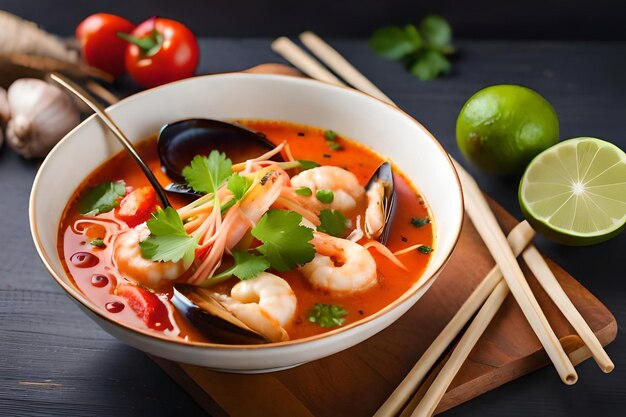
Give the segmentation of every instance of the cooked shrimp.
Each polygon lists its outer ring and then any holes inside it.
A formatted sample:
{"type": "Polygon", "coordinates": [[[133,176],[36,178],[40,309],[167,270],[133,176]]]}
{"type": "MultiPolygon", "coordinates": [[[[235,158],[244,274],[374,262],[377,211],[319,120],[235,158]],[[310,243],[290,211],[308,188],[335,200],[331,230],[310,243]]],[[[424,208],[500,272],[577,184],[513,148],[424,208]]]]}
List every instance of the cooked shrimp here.
{"type": "Polygon", "coordinates": [[[145,222],[133,228],[126,230],[115,237],[115,241],[113,247],[113,261],[117,269],[123,276],[136,282],[147,286],[151,288],[156,288],[168,282],[174,281],[179,277],[188,269],[190,265],[186,265],[182,259],[177,262],[156,262],[143,258],[139,244],[149,236],[150,232],[145,222]]]}
{"type": "Polygon", "coordinates": [[[309,197],[298,196],[304,204],[312,207],[318,211],[325,208],[337,210],[341,212],[348,217],[352,216],[365,199],[365,190],[354,174],[342,168],[333,166],[320,166],[302,172],[291,179],[291,183],[294,188],[307,187],[312,190],[312,195],[309,197]],[[321,203],[316,197],[317,190],[328,190],[333,192],[333,201],[329,204],[321,203]]]}
{"type": "Polygon", "coordinates": [[[220,302],[240,320],[252,329],[263,335],[273,342],[289,340],[289,336],[283,327],[291,322],[295,316],[297,301],[295,294],[289,285],[284,279],[270,273],[264,272],[253,278],[241,281],[232,288],[230,297],[224,296],[220,298],[220,302]]]}
{"type": "Polygon", "coordinates": [[[366,248],[349,240],[333,237],[316,231],[311,242],[315,247],[316,253],[312,261],[300,267],[299,270],[309,281],[315,287],[339,294],[349,294],[366,290],[377,283],[377,269],[375,260],[366,248]]]}

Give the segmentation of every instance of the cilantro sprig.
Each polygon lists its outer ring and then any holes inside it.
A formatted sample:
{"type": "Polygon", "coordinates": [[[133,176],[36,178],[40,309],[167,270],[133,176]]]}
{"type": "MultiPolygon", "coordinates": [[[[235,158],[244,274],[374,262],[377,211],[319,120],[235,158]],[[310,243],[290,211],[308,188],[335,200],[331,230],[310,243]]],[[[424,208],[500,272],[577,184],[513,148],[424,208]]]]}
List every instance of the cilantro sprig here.
{"type": "Polygon", "coordinates": [[[118,206],[122,197],[125,195],[126,189],[125,183],[122,180],[117,182],[104,182],[88,190],[81,198],[78,205],[79,211],[82,215],[94,216],[100,213],[104,213],[112,210],[118,206]]]}
{"type": "Polygon", "coordinates": [[[198,246],[198,238],[190,236],[186,232],[182,221],[179,216],[177,211],[171,207],[168,207],[164,210],[160,209],[153,213],[153,218],[147,221],[147,225],[150,231],[150,236],[139,244],[142,256],[147,259],[165,262],[169,261],[176,262],[184,258],[185,264],[191,264],[195,256],[195,250],[198,246]]]}
{"type": "Polygon", "coordinates": [[[320,303],[316,303],[313,307],[308,310],[307,315],[309,321],[317,324],[322,327],[327,328],[341,326],[345,321],[345,317],[349,312],[340,306],[320,303]]]}
{"type": "Polygon", "coordinates": [[[184,168],[182,173],[189,186],[196,192],[206,194],[215,193],[218,189],[232,174],[232,164],[231,160],[227,158],[225,154],[215,150],[212,150],[208,157],[199,155],[194,157],[190,165],[184,168]]]}
{"type": "Polygon", "coordinates": [[[442,16],[430,15],[422,19],[418,27],[411,24],[402,27],[396,26],[384,27],[375,31],[370,38],[369,43],[372,50],[381,57],[390,60],[401,61],[414,76],[422,80],[430,80],[451,72],[451,64],[447,57],[455,52],[452,43],[452,31],[450,25],[442,16]]]}
{"type": "Polygon", "coordinates": [[[329,209],[323,209],[320,213],[319,217],[321,225],[317,227],[318,231],[337,237],[342,237],[345,233],[348,226],[348,221],[344,215],[340,211],[329,209]]]}

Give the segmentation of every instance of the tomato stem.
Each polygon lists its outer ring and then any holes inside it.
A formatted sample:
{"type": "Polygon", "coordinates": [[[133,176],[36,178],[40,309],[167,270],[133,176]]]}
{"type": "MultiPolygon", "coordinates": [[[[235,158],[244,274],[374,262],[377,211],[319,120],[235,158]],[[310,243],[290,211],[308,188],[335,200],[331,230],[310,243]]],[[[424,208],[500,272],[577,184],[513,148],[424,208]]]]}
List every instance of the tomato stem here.
{"type": "Polygon", "coordinates": [[[117,33],[118,37],[139,47],[142,55],[147,56],[153,56],[160,50],[163,43],[163,35],[154,28],[149,35],[139,38],[129,34],[121,32],[117,33]]]}

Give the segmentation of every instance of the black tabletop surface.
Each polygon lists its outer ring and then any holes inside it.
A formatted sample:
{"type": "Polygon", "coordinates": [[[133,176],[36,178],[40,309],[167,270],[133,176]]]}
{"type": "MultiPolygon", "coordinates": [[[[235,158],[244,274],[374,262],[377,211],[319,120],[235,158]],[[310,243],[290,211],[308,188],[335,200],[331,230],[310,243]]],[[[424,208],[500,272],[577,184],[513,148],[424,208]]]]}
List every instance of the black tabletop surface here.
{"type": "MultiPolygon", "coordinates": [[[[119,342],[87,318],[45,271],[34,249],[28,226],[28,196],[40,161],[24,161],[6,147],[0,154],[0,324],[0,416],[62,415],[67,416],[110,416],[203,415],[202,409],[143,353],[119,342]]],[[[499,83],[523,84],[540,92],[554,105],[560,118],[562,139],[580,136],[593,136],[609,140],[626,149],[626,89],[626,43],[584,43],[465,41],[457,43],[460,51],[451,76],[430,82],[420,82],[406,73],[400,65],[380,60],[369,51],[365,41],[337,41],[332,42],[351,62],[410,114],[425,125],[454,157],[463,162],[455,143],[455,120],[461,106],[470,95],[482,87],[499,83]]],[[[553,416],[622,415],[626,406],[626,341],[620,333],[616,341],[606,349],[617,367],[613,373],[604,375],[591,360],[579,366],[579,383],[570,387],[561,383],[555,371],[549,367],[519,379],[450,411],[446,415],[507,416],[553,416]]],[[[626,320],[626,288],[623,258],[626,248],[626,233],[610,241],[593,247],[574,248],[558,246],[538,237],[535,242],[543,253],[553,258],[603,301],[620,322],[626,320]]],[[[284,62],[271,52],[269,39],[204,39],[201,43],[202,56],[199,73],[234,71],[265,62],[284,62]]],[[[482,174],[464,163],[485,190],[517,217],[522,218],[517,203],[517,181],[500,179],[482,174]]],[[[130,94],[133,87],[121,84],[117,91],[130,94]]]]}

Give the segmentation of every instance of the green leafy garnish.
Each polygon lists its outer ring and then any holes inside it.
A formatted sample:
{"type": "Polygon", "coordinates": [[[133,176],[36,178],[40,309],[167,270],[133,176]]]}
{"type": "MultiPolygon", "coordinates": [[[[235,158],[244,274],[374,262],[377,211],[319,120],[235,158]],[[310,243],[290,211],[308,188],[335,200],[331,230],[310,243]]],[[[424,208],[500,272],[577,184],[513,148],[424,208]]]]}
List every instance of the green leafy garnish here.
{"type": "Polygon", "coordinates": [[[316,303],[313,307],[308,310],[307,315],[310,322],[316,323],[322,327],[327,328],[341,326],[345,321],[345,317],[348,313],[346,310],[339,306],[319,303],[316,303]]]}
{"type": "Polygon", "coordinates": [[[315,254],[315,249],[310,242],[313,238],[313,230],[300,224],[302,216],[292,211],[272,209],[263,215],[252,231],[252,235],[264,243],[256,249],[265,256],[272,268],[280,272],[286,271],[307,263],[312,260],[315,254]]]}
{"type": "Polygon", "coordinates": [[[233,275],[242,280],[253,278],[270,267],[269,261],[263,256],[247,252],[233,251],[232,254],[235,262],[234,265],[218,274],[214,275],[206,281],[205,280],[204,286],[206,286],[217,283],[233,275]]]}
{"type": "Polygon", "coordinates": [[[321,189],[323,190],[318,190],[316,193],[316,198],[321,202],[325,204],[329,204],[333,202],[334,198],[334,194],[331,190],[327,190],[321,189]]]}
{"type": "Polygon", "coordinates": [[[308,187],[304,186],[296,189],[295,192],[297,195],[304,196],[311,196],[312,194],[312,190],[308,187]]]}
{"type": "Polygon", "coordinates": [[[147,221],[147,225],[151,233],[147,239],[140,243],[141,253],[144,258],[149,260],[166,262],[168,261],[177,262],[181,259],[184,259],[185,263],[189,264],[193,261],[195,254],[195,250],[198,246],[197,239],[187,234],[184,228],[183,223],[176,210],[168,206],[165,210],[160,209],[153,213],[153,218],[147,221]]]}
{"type": "Polygon", "coordinates": [[[340,144],[334,141],[327,141],[327,143],[331,150],[336,151],[344,149],[342,148],[344,147],[340,144]]]}
{"type": "Polygon", "coordinates": [[[228,178],[227,187],[233,194],[235,199],[238,200],[242,199],[244,195],[248,190],[251,186],[253,181],[250,178],[236,174],[234,174],[228,178]]]}
{"type": "Polygon", "coordinates": [[[321,224],[317,228],[318,231],[337,237],[342,237],[345,233],[348,226],[348,222],[344,215],[340,212],[336,210],[327,209],[323,209],[320,213],[319,217],[321,224]]]}
{"type": "Polygon", "coordinates": [[[451,44],[452,40],[452,31],[448,22],[442,17],[435,15],[428,15],[420,22],[419,29],[413,25],[402,27],[394,26],[381,28],[375,31],[370,38],[369,43],[372,50],[377,54],[385,59],[403,62],[414,76],[422,80],[430,80],[436,78],[440,75],[449,73],[452,67],[447,57],[455,51],[451,44]]]}
{"type": "Polygon", "coordinates": [[[298,160],[299,163],[302,171],[308,170],[320,166],[320,164],[313,161],[305,160],[298,160]]]}
{"type": "Polygon", "coordinates": [[[324,136],[327,141],[333,141],[337,138],[338,134],[335,132],[331,130],[327,130],[324,132],[324,136]]]}
{"type": "Polygon", "coordinates": [[[196,192],[206,194],[215,193],[222,183],[228,179],[232,173],[232,163],[230,159],[226,158],[226,155],[215,150],[212,150],[208,157],[198,155],[193,158],[190,165],[184,168],[182,173],[190,187],[196,192]]]}
{"type": "Polygon", "coordinates": [[[119,205],[120,199],[125,195],[126,189],[125,183],[122,180],[117,182],[104,182],[88,190],[82,197],[78,205],[80,214],[92,216],[100,213],[104,213],[112,210],[119,205]]]}
{"type": "Polygon", "coordinates": [[[422,227],[430,223],[430,219],[427,217],[423,218],[412,218],[410,222],[415,227],[422,227]]]}
{"type": "Polygon", "coordinates": [[[90,241],[90,244],[95,247],[101,248],[105,246],[105,245],[102,239],[101,238],[97,238],[90,241]]]}
{"type": "Polygon", "coordinates": [[[429,254],[435,250],[431,247],[427,245],[422,245],[417,248],[417,251],[423,254],[429,254]]]}

